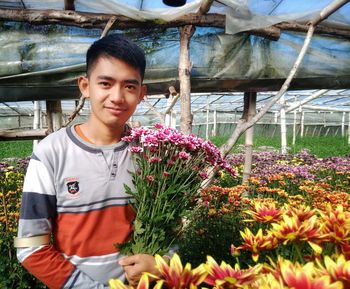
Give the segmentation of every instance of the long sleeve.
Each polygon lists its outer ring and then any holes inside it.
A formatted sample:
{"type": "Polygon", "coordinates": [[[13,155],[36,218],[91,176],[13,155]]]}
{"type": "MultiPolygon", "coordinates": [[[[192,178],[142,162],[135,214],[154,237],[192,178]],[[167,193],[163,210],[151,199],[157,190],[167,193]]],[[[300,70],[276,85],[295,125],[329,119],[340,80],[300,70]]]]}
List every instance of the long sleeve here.
{"type": "MultiPolygon", "coordinates": [[[[23,193],[18,232],[18,237],[20,238],[51,234],[57,213],[55,188],[52,173],[34,154],[28,167],[23,189],[23,193]]],[[[50,288],[54,289],[63,288],[93,288],[100,289],[108,287],[94,280],[78,269],[68,260],[61,253],[57,251],[53,245],[43,245],[43,246],[23,248],[17,248],[17,255],[19,260],[25,268],[50,288]]]]}

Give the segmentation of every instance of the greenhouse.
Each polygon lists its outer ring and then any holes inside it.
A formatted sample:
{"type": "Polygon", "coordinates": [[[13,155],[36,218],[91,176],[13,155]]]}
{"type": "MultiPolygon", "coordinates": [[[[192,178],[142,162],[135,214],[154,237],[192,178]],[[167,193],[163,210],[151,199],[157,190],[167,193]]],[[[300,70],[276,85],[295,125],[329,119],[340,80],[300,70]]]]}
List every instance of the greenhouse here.
{"type": "Polygon", "coordinates": [[[70,0],[0,0],[0,271],[0,288],[9,289],[42,288],[161,289],[232,288],[261,289],[317,288],[342,289],[350,288],[350,120],[350,0],[112,0],[92,1],[70,0]],[[124,41],[110,35],[122,35],[128,51],[117,57],[103,45],[90,71],[86,64],[86,51],[97,41],[124,41]],[[114,107],[117,96],[110,93],[126,74],[134,92],[124,90],[123,100],[128,106],[114,107]],[[103,68],[102,76],[105,101],[99,110],[93,90],[94,76],[103,68]],[[124,55],[137,55],[140,48],[144,51],[146,64],[144,79],[142,68],[124,55]]]}

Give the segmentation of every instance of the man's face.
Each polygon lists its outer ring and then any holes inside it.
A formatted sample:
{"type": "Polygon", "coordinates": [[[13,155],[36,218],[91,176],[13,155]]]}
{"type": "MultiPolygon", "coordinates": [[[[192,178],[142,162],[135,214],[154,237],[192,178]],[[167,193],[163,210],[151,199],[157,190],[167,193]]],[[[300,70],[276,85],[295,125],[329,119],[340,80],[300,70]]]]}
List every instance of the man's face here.
{"type": "Polygon", "coordinates": [[[112,128],[124,126],[126,122],[134,112],[138,103],[143,99],[146,91],[146,87],[142,85],[142,81],[140,71],[134,68],[128,64],[118,59],[110,57],[100,57],[92,68],[89,78],[83,77],[79,79],[79,86],[82,94],[90,99],[91,107],[91,119],[101,125],[107,126],[112,128]]]}

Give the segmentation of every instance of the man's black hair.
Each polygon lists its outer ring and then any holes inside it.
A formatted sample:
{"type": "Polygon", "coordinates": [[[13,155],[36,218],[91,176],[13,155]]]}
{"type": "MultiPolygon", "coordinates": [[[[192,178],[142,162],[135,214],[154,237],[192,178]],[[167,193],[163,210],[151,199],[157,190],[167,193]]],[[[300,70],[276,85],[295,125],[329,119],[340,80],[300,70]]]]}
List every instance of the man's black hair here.
{"type": "Polygon", "coordinates": [[[134,68],[139,70],[143,81],[144,76],[146,63],[144,51],[136,44],[123,36],[116,34],[109,34],[93,43],[88,50],[86,56],[86,67],[87,75],[89,76],[94,66],[99,58],[103,56],[113,57],[125,62],[134,68]]]}

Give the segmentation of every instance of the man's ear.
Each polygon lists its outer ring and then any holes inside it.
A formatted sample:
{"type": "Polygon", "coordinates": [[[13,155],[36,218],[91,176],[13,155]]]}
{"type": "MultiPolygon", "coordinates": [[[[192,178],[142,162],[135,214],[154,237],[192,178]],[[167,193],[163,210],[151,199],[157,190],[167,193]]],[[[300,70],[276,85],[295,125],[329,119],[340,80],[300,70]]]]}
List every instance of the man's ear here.
{"type": "Polygon", "coordinates": [[[82,95],[87,98],[89,97],[89,81],[87,77],[85,76],[80,76],[78,79],[78,83],[79,89],[82,95]]]}
{"type": "Polygon", "coordinates": [[[147,96],[147,87],[146,85],[142,85],[141,88],[141,90],[138,103],[140,103],[144,98],[146,94],[147,96]]]}

